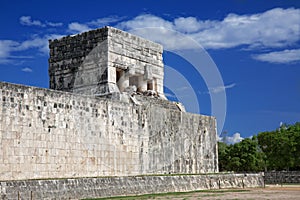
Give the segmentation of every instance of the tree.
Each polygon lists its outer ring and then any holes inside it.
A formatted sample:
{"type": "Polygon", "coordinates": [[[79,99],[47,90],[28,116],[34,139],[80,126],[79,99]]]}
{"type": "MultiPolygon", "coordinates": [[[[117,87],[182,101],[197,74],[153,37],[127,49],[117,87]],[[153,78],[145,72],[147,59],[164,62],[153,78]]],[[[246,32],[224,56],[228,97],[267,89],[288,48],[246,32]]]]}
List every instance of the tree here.
{"type": "Polygon", "coordinates": [[[268,170],[300,170],[300,124],[299,122],[292,125],[287,125],[285,124],[281,126],[277,130],[269,132],[263,132],[258,134],[258,142],[259,146],[262,150],[266,156],[265,160],[265,164],[268,170]]]}
{"type": "Polygon", "coordinates": [[[218,142],[218,150],[219,166],[219,170],[222,171],[227,171],[227,167],[228,163],[227,164],[228,149],[228,145],[226,143],[222,142],[218,142]]]}
{"type": "Polygon", "coordinates": [[[219,159],[219,167],[220,171],[234,171],[239,172],[243,171],[282,170],[300,170],[300,122],[298,122],[293,125],[289,125],[285,124],[281,125],[277,130],[259,133],[258,135],[251,138],[247,138],[238,143],[233,144],[229,145],[224,142],[218,142],[219,148],[218,147],[219,159]]]}
{"type": "Polygon", "coordinates": [[[238,143],[237,143],[230,145],[224,144],[226,143],[219,142],[219,167],[220,171],[234,171],[238,172],[253,171],[259,171],[263,170],[264,164],[263,157],[263,153],[259,148],[258,144],[257,137],[252,137],[254,138],[247,138],[238,143]]]}

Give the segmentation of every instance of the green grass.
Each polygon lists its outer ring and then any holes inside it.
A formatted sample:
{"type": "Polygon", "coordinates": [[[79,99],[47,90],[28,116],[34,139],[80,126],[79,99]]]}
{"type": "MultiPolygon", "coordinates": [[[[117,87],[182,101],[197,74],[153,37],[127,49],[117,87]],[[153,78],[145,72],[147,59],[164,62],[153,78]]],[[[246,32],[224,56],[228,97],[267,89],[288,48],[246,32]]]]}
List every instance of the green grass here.
{"type": "Polygon", "coordinates": [[[276,184],[264,184],[267,186],[274,186],[278,185],[287,186],[291,186],[295,185],[296,186],[300,186],[300,183],[278,183],[276,184]]]}
{"type": "Polygon", "coordinates": [[[87,200],[106,200],[111,199],[124,200],[128,200],[145,199],[155,199],[156,197],[160,197],[175,196],[191,194],[196,193],[210,193],[212,194],[207,194],[204,196],[218,196],[219,194],[231,192],[246,192],[250,190],[232,189],[228,189],[230,190],[200,190],[188,192],[176,192],[164,193],[152,194],[148,194],[132,196],[125,196],[107,197],[102,198],[84,199],[87,200]]]}

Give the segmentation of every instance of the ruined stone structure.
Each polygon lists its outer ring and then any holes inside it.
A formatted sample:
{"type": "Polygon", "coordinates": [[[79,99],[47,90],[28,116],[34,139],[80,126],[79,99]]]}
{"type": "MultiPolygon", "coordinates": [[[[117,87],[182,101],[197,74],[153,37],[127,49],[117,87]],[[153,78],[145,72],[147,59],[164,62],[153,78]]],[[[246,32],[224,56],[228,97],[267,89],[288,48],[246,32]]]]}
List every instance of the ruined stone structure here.
{"type": "Polygon", "coordinates": [[[163,88],[163,70],[162,53],[163,49],[161,45],[152,42],[111,27],[106,27],[83,33],[78,35],[65,37],[59,40],[50,41],[50,55],[49,64],[50,86],[51,89],[66,91],[83,94],[95,95],[99,96],[111,94],[119,94],[132,86],[136,87],[138,92],[143,93],[149,90],[153,92],[164,99],[163,88]]]}
{"type": "Polygon", "coordinates": [[[49,61],[50,89],[45,89],[0,82],[0,181],[36,179],[142,175],[155,174],[193,174],[218,172],[217,149],[216,122],[215,117],[193,114],[184,112],[183,107],[166,99],[163,93],[163,75],[162,46],[152,42],[111,27],[106,27],[77,35],[50,41],[50,56],[49,61]]]}

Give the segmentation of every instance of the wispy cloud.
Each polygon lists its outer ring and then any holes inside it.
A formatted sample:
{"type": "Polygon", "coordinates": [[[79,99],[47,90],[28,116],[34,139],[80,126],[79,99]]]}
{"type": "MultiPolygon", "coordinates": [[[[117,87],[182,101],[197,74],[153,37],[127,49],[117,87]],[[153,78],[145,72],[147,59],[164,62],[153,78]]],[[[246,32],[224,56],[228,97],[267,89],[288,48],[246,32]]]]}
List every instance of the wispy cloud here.
{"type": "Polygon", "coordinates": [[[45,35],[41,37],[41,36],[36,35],[32,36],[32,38],[22,42],[17,45],[13,50],[14,51],[22,51],[34,48],[38,49],[41,53],[47,54],[49,50],[48,47],[48,41],[49,39],[53,39],[62,37],[62,35],[51,34],[49,35],[45,35]]]}
{"type": "Polygon", "coordinates": [[[185,91],[191,88],[187,86],[183,86],[175,89],[177,92],[185,91]]]}
{"type": "Polygon", "coordinates": [[[39,20],[33,20],[31,16],[21,16],[19,20],[21,25],[28,26],[37,26],[44,27],[48,26],[55,27],[62,26],[63,24],[64,23],[58,22],[59,23],[50,22],[46,22],[44,23],[39,20]]]}
{"type": "Polygon", "coordinates": [[[212,87],[214,88],[209,88],[209,93],[215,93],[213,94],[223,92],[227,89],[229,89],[234,87],[237,85],[234,83],[231,84],[222,86],[212,87]]]}
{"type": "Polygon", "coordinates": [[[164,93],[165,96],[171,98],[177,98],[176,95],[168,93],[164,93]]]}
{"type": "Polygon", "coordinates": [[[20,18],[20,22],[22,25],[29,26],[38,26],[45,27],[45,23],[44,25],[41,21],[37,20],[32,20],[31,16],[21,16],[20,18]]]}
{"type": "Polygon", "coordinates": [[[48,40],[51,39],[62,37],[62,35],[50,34],[51,35],[46,35],[42,36],[34,35],[29,39],[22,42],[19,42],[11,40],[0,40],[0,63],[3,64],[11,63],[15,62],[16,59],[27,59],[32,58],[29,56],[18,56],[14,55],[14,53],[21,52],[31,49],[37,49],[40,53],[44,54],[48,54],[49,51],[48,46],[48,40]]]}
{"type": "Polygon", "coordinates": [[[124,17],[116,16],[117,15],[113,15],[111,16],[110,16],[102,18],[97,19],[87,23],[89,24],[87,25],[101,27],[103,26],[106,26],[112,23],[118,22],[124,19],[124,17]]]}
{"type": "Polygon", "coordinates": [[[91,29],[88,25],[77,23],[79,22],[73,22],[68,25],[69,32],[75,33],[79,33],[87,31],[91,29]]]}
{"type": "Polygon", "coordinates": [[[61,22],[48,22],[48,21],[45,23],[49,26],[54,27],[58,27],[63,26],[63,23],[61,22]]]}
{"type": "Polygon", "coordinates": [[[287,49],[286,50],[280,51],[271,52],[257,55],[253,55],[253,58],[257,60],[271,63],[280,64],[284,64],[295,63],[300,61],[300,49],[290,49],[292,50],[287,49]]]}
{"type": "Polygon", "coordinates": [[[27,67],[23,68],[22,69],[23,72],[27,72],[30,73],[34,71],[30,68],[28,67],[27,67]]]}
{"type": "Polygon", "coordinates": [[[162,28],[169,29],[175,29],[173,22],[171,21],[166,20],[158,16],[153,15],[149,14],[143,14],[145,15],[140,15],[131,20],[122,22],[118,24],[118,27],[128,30],[132,29],[136,29],[150,27],[162,28]]]}
{"type": "Polygon", "coordinates": [[[93,29],[98,28],[109,25],[113,23],[115,23],[120,21],[125,18],[123,17],[115,16],[114,14],[114,16],[110,16],[102,18],[99,18],[95,20],[90,21],[85,23],[73,22],[68,25],[68,32],[75,33],[79,33],[87,31],[93,29]]]}
{"type": "Polygon", "coordinates": [[[9,62],[9,59],[11,51],[20,43],[10,40],[0,40],[0,63],[5,63],[9,62]]]}

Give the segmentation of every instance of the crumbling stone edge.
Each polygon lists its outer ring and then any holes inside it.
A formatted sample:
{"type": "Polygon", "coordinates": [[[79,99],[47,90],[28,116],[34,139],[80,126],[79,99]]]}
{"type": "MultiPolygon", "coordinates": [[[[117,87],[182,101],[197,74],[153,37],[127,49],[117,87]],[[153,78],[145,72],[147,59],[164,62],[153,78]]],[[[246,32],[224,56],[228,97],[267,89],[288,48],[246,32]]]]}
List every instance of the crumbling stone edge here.
{"type": "Polygon", "coordinates": [[[54,179],[34,180],[1,181],[0,182],[0,195],[1,199],[75,199],[90,198],[103,197],[136,195],[156,193],[181,192],[186,192],[200,190],[239,188],[243,188],[264,187],[264,180],[262,174],[218,174],[184,175],[174,175],[168,176],[164,175],[138,176],[101,177],[79,178],[54,179]]]}

